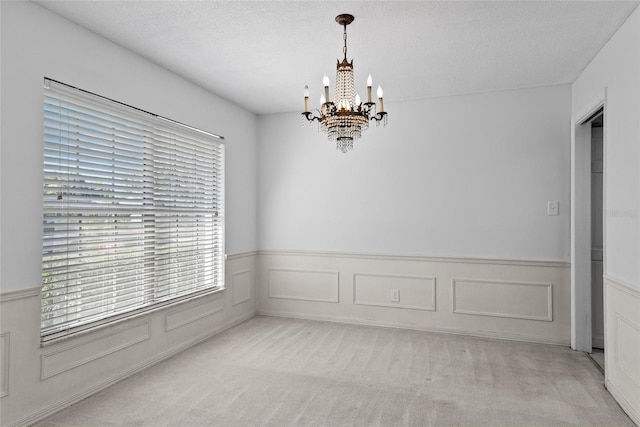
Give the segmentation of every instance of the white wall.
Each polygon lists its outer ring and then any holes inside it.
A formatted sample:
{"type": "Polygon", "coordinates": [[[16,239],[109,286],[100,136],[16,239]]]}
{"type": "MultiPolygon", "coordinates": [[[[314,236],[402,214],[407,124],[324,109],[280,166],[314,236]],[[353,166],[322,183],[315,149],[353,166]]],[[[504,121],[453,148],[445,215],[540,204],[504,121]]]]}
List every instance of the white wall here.
{"type": "Polygon", "coordinates": [[[622,26],[575,81],[572,88],[572,116],[579,116],[588,105],[606,91],[604,135],[605,153],[605,266],[604,276],[605,322],[605,371],[607,388],[636,423],[640,424],[640,190],[640,8],[637,8],[622,26]]]}
{"type": "Polygon", "coordinates": [[[570,85],[530,89],[392,103],[388,102],[389,123],[386,128],[373,126],[356,142],[353,152],[343,155],[314,126],[302,128],[298,112],[259,117],[259,249],[278,249],[440,256],[569,260],[570,146],[570,85]],[[547,216],[547,201],[560,201],[560,216],[547,216]]]}
{"type": "Polygon", "coordinates": [[[257,119],[255,115],[194,85],[124,49],[29,2],[2,2],[2,88],[2,140],[1,170],[2,196],[1,231],[2,235],[1,282],[3,291],[32,287],[41,282],[42,160],[42,118],[43,76],[49,77],[178,121],[222,135],[226,138],[226,201],[227,253],[233,253],[256,250],[256,163],[257,119]]]}
{"type": "Polygon", "coordinates": [[[4,426],[29,424],[113,383],[255,314],[255,292],[257,119],[255,115],[210,93],[106,40],[65,20],[30,2],[4,2],[0,3],[1,25],[1,122],[0,171],[1,193],[0,230],[2,242],[0,288],[0,424],[4,426]],[[226,219],[227,253],[236,253],[226,262],[226,290],[163,309],[42,347],[39,333],[41,266],[43,80],[45,76],[100,94],[175,120],[226,136],[226,219]]]}

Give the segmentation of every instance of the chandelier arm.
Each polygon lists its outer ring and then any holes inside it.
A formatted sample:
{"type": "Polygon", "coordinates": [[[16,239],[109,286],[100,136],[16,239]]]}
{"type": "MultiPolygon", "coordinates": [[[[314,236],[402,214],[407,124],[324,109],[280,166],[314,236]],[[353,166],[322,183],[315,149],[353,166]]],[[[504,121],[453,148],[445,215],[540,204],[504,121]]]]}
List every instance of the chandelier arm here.
{"type": "Polygon", "coordinates": [[[378,113],[370,117],[370,120],[375,120],[378,122],[379,122],[386,119],[387,113],[388,112],[378,112],[378,113]]]}
{"type": "Polygon", "coordinates": [[[324,116],[316,116],[314,113],[310,112],[302,112],[301,115],[302,115],[310,122],[314,122],[312,121],[317,120],[318,122],[322,122],[323,119],[324,121],[324,116]]]}
{"type": "Polygon", "coordinates": [[[314,118],[314,114],[311,112],[302,112],[301,115],[303,115],[307,120],[312,121],[314,118]]]}

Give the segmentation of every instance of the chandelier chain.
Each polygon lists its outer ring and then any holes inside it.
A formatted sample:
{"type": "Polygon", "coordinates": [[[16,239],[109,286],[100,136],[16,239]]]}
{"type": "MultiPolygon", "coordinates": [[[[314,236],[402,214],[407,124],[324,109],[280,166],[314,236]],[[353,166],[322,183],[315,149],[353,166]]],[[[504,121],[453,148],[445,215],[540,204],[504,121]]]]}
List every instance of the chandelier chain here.
{"type": "Polygon", "coordinates": [[[344,43],[343,51],[344,55],[344,59],[347,60],[347,26],[345,23],[344,27],[344,31],[343,35],[344,43]]]}

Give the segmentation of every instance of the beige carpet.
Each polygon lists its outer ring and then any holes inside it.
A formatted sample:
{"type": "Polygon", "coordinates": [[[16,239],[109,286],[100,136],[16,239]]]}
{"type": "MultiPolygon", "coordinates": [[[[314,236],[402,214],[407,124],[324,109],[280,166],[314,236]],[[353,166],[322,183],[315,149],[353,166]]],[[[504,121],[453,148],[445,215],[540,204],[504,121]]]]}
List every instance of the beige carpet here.
{"type": "Polygon", "coordinates": [[[203,343],[131,377],[41,422],[38,426],[424,426],[432,425],[483,426],[630,426],[634,425],[603,387],[603,376],[585,354],[561,347],[483,339],[443,334],[265,317],[256,317],[203,343]]]}

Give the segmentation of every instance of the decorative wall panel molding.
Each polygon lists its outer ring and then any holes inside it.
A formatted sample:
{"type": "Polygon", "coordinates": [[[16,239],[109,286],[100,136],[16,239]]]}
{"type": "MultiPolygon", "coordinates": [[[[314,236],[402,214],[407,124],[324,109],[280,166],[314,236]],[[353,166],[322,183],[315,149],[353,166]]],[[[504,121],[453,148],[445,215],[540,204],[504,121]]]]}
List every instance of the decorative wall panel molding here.
{"type": "Polygon", "coordinates": [[[151,320],[133,324],[126,324],[105,332],[83,339],[79,339],[73,343],[47,352],[41,355],[41,381],[91,362],[126,348],[150,339],[151,335],[150,329],[151,320]]]}
{"type": "Polygon", "coordinates": [[[552,283],[541,283],[472,279],[452,278],[452,311],[457,314],[467,314],[509,318],[547,321],[551,322],[553,318],[553,300],[552,283]],[[496,298],[499,294],[500,298],[496,298]]]}
{"type": "Polygon", "coordinates": [[[429,257],[368,255],[295,251],[259,251],[256,274],[256,306],[259,314],[320,320],[455,333],[512,340],[564,345],[570,345],[571,279],[568,263],[560,262],[517,260],[511,262],[458,258],[454,263],[452,258],[442,259],[429,257]],[[398,290],[399,298],[392,294],[391,290],[398,290]],[[459,283],[451,283],[452,277],[459,283]]]}
{"type": "Polygon", "coordinates": [[[268,297],[273,298],[322,302],[339,303],[339,272],[335,271],[309,270],[285,269],[270,268],[268,274],[268,297]]]}
{"type": "Polygon", "coordinates": [[[10,364],[10,332],[4,332],[0,334],[0,398],[7,396],[9,393],[9,386],[10,364]]]}
{"type": "Polygon", "coordinates": [[[251,300],[251,294],[252,274],[251,270],[247,270],[239,271],[232,275],[232,294],[233,292],[232,305],[234,306],[251,300]]]}
{"type": "Polygon", "coordinates": [[[353,278],[353,304],[358,305],[364,305],[406,309],[430,311],[436,311],[436,277],[430,277],[361,273],[354,273],[353,278]],[[398,302],[392,301],[392,294],[393,290],[397,291],[398,302]]]}
{"type": "Polygon", "coordinates": [[[636,285],[605,275],[604,280],[605,323],[606,333],[605,347],[606,361],[606,372],[607,388],[635,423],[640,425],[640,286],[636,285]]]}
{"type": "Polygon", "coordinates": [[[63,396],[54,403],[40,409],[10,425],[17,426],[29,426],[59,411],[64,408],[80,401],[134,374],[176,354],[211,337],[239,324],[255,315],[253,312],[220,325],[188,340],[159,353],[155,354],[151,357],[141,361],[123,371],[117,372],[111,377],[103,379],[96,383],[78,391],[76,390],[71,394],[63,396]]]}
{"type": "Polygon", "coordinates": [[[215,299],[205,298],[201,299],[197,303],[179,307],[179,308],[168,311],[165,315],[165,331],[167,332],[194,322],[203,318],[214,314],[224,310],[224,302],[223,293],[217,294],[215,299]]]}
{"type": "Polygon", "coordinates": [[[616,367],[620,370],[640,388],[640,325],[635,324],[631,321],[619,313],[615,313],[615,341],[616,345],[615,358],[616,367]]]}

